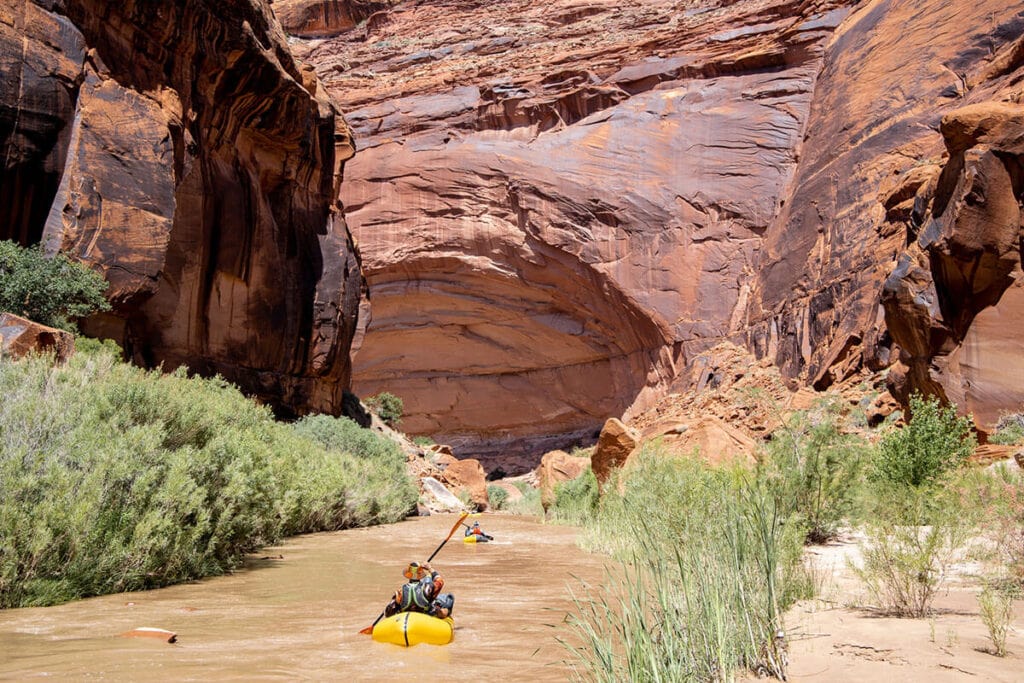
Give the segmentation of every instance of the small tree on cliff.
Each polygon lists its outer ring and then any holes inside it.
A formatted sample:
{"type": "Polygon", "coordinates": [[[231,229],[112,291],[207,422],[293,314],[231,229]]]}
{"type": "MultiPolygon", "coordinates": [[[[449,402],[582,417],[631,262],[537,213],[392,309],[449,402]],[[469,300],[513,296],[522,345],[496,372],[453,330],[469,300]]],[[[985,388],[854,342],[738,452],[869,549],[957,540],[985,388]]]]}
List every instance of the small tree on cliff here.
{"type": "Polygon", "coordinates": [[[98,311],[110,310],[110,305],[103,295],[108,285],[103,277],[81,264],[72,261],[60,253],[48,258],[39,247],[23,248],[12,241],[0,241],[0,310],[22,316],[41,324],[73,332],[78,319],[98,311]]]}
{"type": "Polygon", "coordinates": [[[367,407],[377,414],[385,423],[394,428],[399,425],[404,408],[402,399],[395,395],[388,392],[380,392],[382,393],[366,398],[364,401],[367,407]]]}

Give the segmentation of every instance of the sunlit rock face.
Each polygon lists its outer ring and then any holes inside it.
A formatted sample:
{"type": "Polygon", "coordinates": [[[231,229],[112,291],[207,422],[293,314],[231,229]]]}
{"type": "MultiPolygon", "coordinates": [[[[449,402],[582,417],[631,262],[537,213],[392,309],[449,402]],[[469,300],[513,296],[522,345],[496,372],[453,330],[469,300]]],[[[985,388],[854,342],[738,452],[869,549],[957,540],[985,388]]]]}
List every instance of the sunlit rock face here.
{"type": "Polygon", "coordinates": [[[273,4],[274,12],[288,34],[308,38],[334,35],[340,32],[354,28],[365,21],[376,12],[387,8],[394,4],[396,0],[275,0],[273,4]]]}
{"type": "Polygon", "coordinates": [[[755,255],[792,173],[825,42],[848,11],[839,1],[804,9],[790,3],[737,3],[677,9],[672,3],[568,2],[507,2],[401,4],[332,39],[297,46],[341,103],[360,150],[347,167],[342,193],[371,292],[372,320],[354,362],[354,386],[361,395],[389,391],[405,400],[403,429],[432,436],[482,460],[486,468],[532,469],[545,451],[595,439],[606,418],[645,404],[676,375],[688,355],[742,333],[755,255]]]}
{"type": "MultiPolygon", "coordinates": [[[[1024,329],[1020,306],[1004,278],[1014,271],[1003,267],[1020,258],[991,247],[984,258],[950,246],[960,238],[936,237],[938,232],[949,234],[955,224],[980,224],[986,211],[1005,218],[1007,209],[990,207],[964,213],[956,201],[947,212],[933,202],[935,180],[941,170],[948,186],[959,173],[996,172],[995,159],[969,161],[965,171],[939,130],[943,117],[968,104],[999,101],[1020,109],[1024,22],[1024,2],[997,0],[890,0],[862,3],[837,30],[826,51],[802,145],[800,162],[779,214],[765,235],[764,247],[757,260],[746,333],[749,347],[777,361],[785,374],[822,389],[865,366],[878,371],[901,358],[912,367],[910,384],[902,391],[921,390],[958,400],[964,410],[977,408],[972,392],[948,391],[947,381],[937,379],[960,347],[956,384],[965,386],[967,367],[1024,366],[1020,342],[1010,343],[996,329],[1024,329]],[[995,288],[989,274],[949,275],[973,263],[988,272],[990,260],[1002,260],[995,288]],[[924,236],[922,225],[935,217],[937,227],[924,236]],[[926,256],[907,247],[920,239],[926,256]],[[952,335],[947,329],[949,314],[957,318],[952,335]],[[952,247],[957,256],[938,256],[952,247]]],[[[1020,204],[1019,175],[1015,191],[1004,187],[979,203],[1020,204]]],[[[983,143],[977,152],[958,152],[971,158],[989,148],[988,157],[1001,154],[983,143]]],[[[1017,397],[1002,409],[1017,410],[1020,394],[1002,394],[1001,400],[1017,397]]],[[[959,204],[971,205],[981,194],[959,204]]],[[[997,402],[988,401],[987,415],[997,402]]]]}
{"type": "Polygon", "coordinates": [[[943,117],[940,128],[949,154],[944,166],[918,187],[909,223],[919,231],[886,283],[883,298],[889,330],[902,350],[891,375],[894,387],[904,400],[912,390],[941,395],[972,414],[981,428],[992,428],[1002,414],[1024,404],[1024,270],[1024,228],[1021,206],[1024,201],[1024,107],[1015,102],[989,101],[954,109],[943,117]]]}
{"type": "Polygon", "coordinates": [[[95,2],[88,0],[0,3],[0,237],[65,251],[106,275],[113,313],[87,322],[88,332],[118,339],[138,362],[170,368],[184,364],[205,374],[218,373],[288,412],[338,409],[350,375],[349,351],[362,287],[357,258],[336,205],[343,161],[353,154],[348,129],[311,71],[295,61],[269,3],[261,0],[215,0],[95,2]]]}

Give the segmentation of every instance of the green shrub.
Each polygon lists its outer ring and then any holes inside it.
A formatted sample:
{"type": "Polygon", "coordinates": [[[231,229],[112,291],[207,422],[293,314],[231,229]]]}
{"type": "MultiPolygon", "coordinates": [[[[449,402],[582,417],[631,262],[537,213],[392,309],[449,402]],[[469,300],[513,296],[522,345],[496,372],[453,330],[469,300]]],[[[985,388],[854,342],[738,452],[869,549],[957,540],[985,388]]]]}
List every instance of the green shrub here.
{"type": "Polygon", "coordinates": [[[774,433],[758,466],[759,474],[773,489],[775,495],[784,503],[784,513],[806,529],[806,540],[813,543],[824,543],[835,536],[841,522],[854,512],[860,493],[868,444],[857,436],[843,433],[840,428],[839,405],[834,402],[823,402],[812,411],[794,413],[774,433]]]}
{"type": "Polygon", "coordinates": [[[228,571],[247,553],[290,534],[399,520],[415,504],[416,492],[405,473],[402,453],[377,444],[342,420],[311,418],[296,427],[274,421],[268,409],[247,399],[225,380],[189,378],[183,369],[169,375],[143,371],[120,362],[110,347],[84,344],[65,367],[53,368],[46,357],[0,363],[0,522],[0,607],[49,604],[98,594],[155,587],[228,571]]]}
{"type": "Polygon", "coordinates": [[[971,419],[964,417],[958,417],[954,406],[942,408],[937,397],[925,398],[915,393],[910,400],[911,419],[905,427],[888,432],[881,440],[873,474],[878,481],[899,486],[919,486],[935,483],[962,464],[973,451],[977,443],[971,428],[971,419]]]}
{"type": "Polygon", "coordinates": [[[589,466],[575,479],[558,484],[555,489],[555,502],[549,511],[552,518],[558,521],[573,524],[581,524],[593,518],[596,512],[599,500],[599,495],[597,479],[589,466]]]}
{"type": "Polygon", "coordinates": [[[487,488],[488,501],[491,509],[496,510],[501,510],[504,506],[508,498],[509,494],[503,487],[491,484],[487,488]]]}
{"type": "Polygon", "coordinates": [[[971,526],[969,516],[960,507],[956,498],[948,491],[929,488],[904,487],[889,490],[875,511],[877,516],[867,525],[867,536],[862,563],[850,566],[865,585],[875,604],[885,612],[898,616],[923,617],[930,613],[933,600],[947,578],[949,567],[957,558],[968,537],[971,526]]]}
{"type": "Polygon", "coordinates": [[[506,510],[514,514],[520,515],[540,517],[544,516],[544,511],[541,502],[540,490],[530,486],[524,482],[518,481],[514,483],[524,495],[522,497],[507,504],[506,510]]]}
{"type": "Polygon", "coordinates": [[[1002,658],[1007,655],[1006,644],[1007,636],[1013,617],[1013,602],[1020,597],[1020,587],[1015,582],[987,582],[978,596],[979,610],[983,621],[989,633],[993,646],[992,654],[1002,658]]]}
{"type": "Polygon", "coordinates": [[[397,427],[400,423],[404,408],[403,401],[397,396],[388,392],[382,392],[382,393],[369,397],[363,402],[387,424],[392,427],[397,427]]]}
{"type": "Polygon", "coordinates": [[[109,310],[110,306],[104,296],[108,284],[101,275],[59,253],[48,258],[39,247],[23,248],[13,242],[0,240],[0,310],[17,314],[41,324],[74,332],[77,319],[99,311],[109,310]]]}

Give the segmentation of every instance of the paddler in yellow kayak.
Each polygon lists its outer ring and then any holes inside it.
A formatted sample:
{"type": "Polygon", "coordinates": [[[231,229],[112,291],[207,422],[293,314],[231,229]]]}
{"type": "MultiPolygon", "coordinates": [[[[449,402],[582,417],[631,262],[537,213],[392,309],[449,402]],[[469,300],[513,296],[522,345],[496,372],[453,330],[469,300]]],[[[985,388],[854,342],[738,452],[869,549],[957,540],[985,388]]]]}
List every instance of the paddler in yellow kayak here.
{"type": "Polygon", "coordinates": [[[494,540],[493,537],[483,532],[479,522],[474,522],[471,528],[468,524],[463,538],[469,542],[488,542],[494,540]]]}
{"type": "Polygon", "coordinates": [[[443,619],[451,615],[454,603],[454,596],[449,593],[441,593],[445,582],[440,574],[432,569],[429,563],[410,562],[403,574],[409,580],[397,590],[390,603],[385,607],[384,616],[390,616],[402,612],[417,612],[443,619]]]}

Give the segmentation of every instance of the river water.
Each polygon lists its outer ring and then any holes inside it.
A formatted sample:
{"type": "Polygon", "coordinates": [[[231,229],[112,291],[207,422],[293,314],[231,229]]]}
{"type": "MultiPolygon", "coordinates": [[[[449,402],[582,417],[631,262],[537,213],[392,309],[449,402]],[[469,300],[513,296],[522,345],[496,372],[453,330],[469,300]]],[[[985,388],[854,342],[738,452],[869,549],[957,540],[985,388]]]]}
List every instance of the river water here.
{"type": "Polygon", "coordinates": [[[501,678],[517,681],[563,681],[570,677],[569,654],[555,638],[570,635],[560,625],[571,606],[569,588],[579,591],[579,580],[599,581],[606,559],[577,549],[573,529],[513,516],[493,515],[478,518],[484,530],[497,538],[492,544],[464,544],[459,530],[431,563],[446,577],[446,590],[455,594],[455,640],[447,646],[418,645],[409,649],[375,642],[357,631],[372,623],[403,578],[400,572],[409,560],[426,560],[458,519],[452,515],[437,515],[385,526],[296,537],[258,554],[232,575],[150,591],[98,597],[53,607],[0,611],[0,680],[41,678],[149,681],[212,680],[480,681],[501,678]],[[151,638],[126,638],[119,635],[137,627],[158,627],[178,633],[175,645],[151,638]]]}

